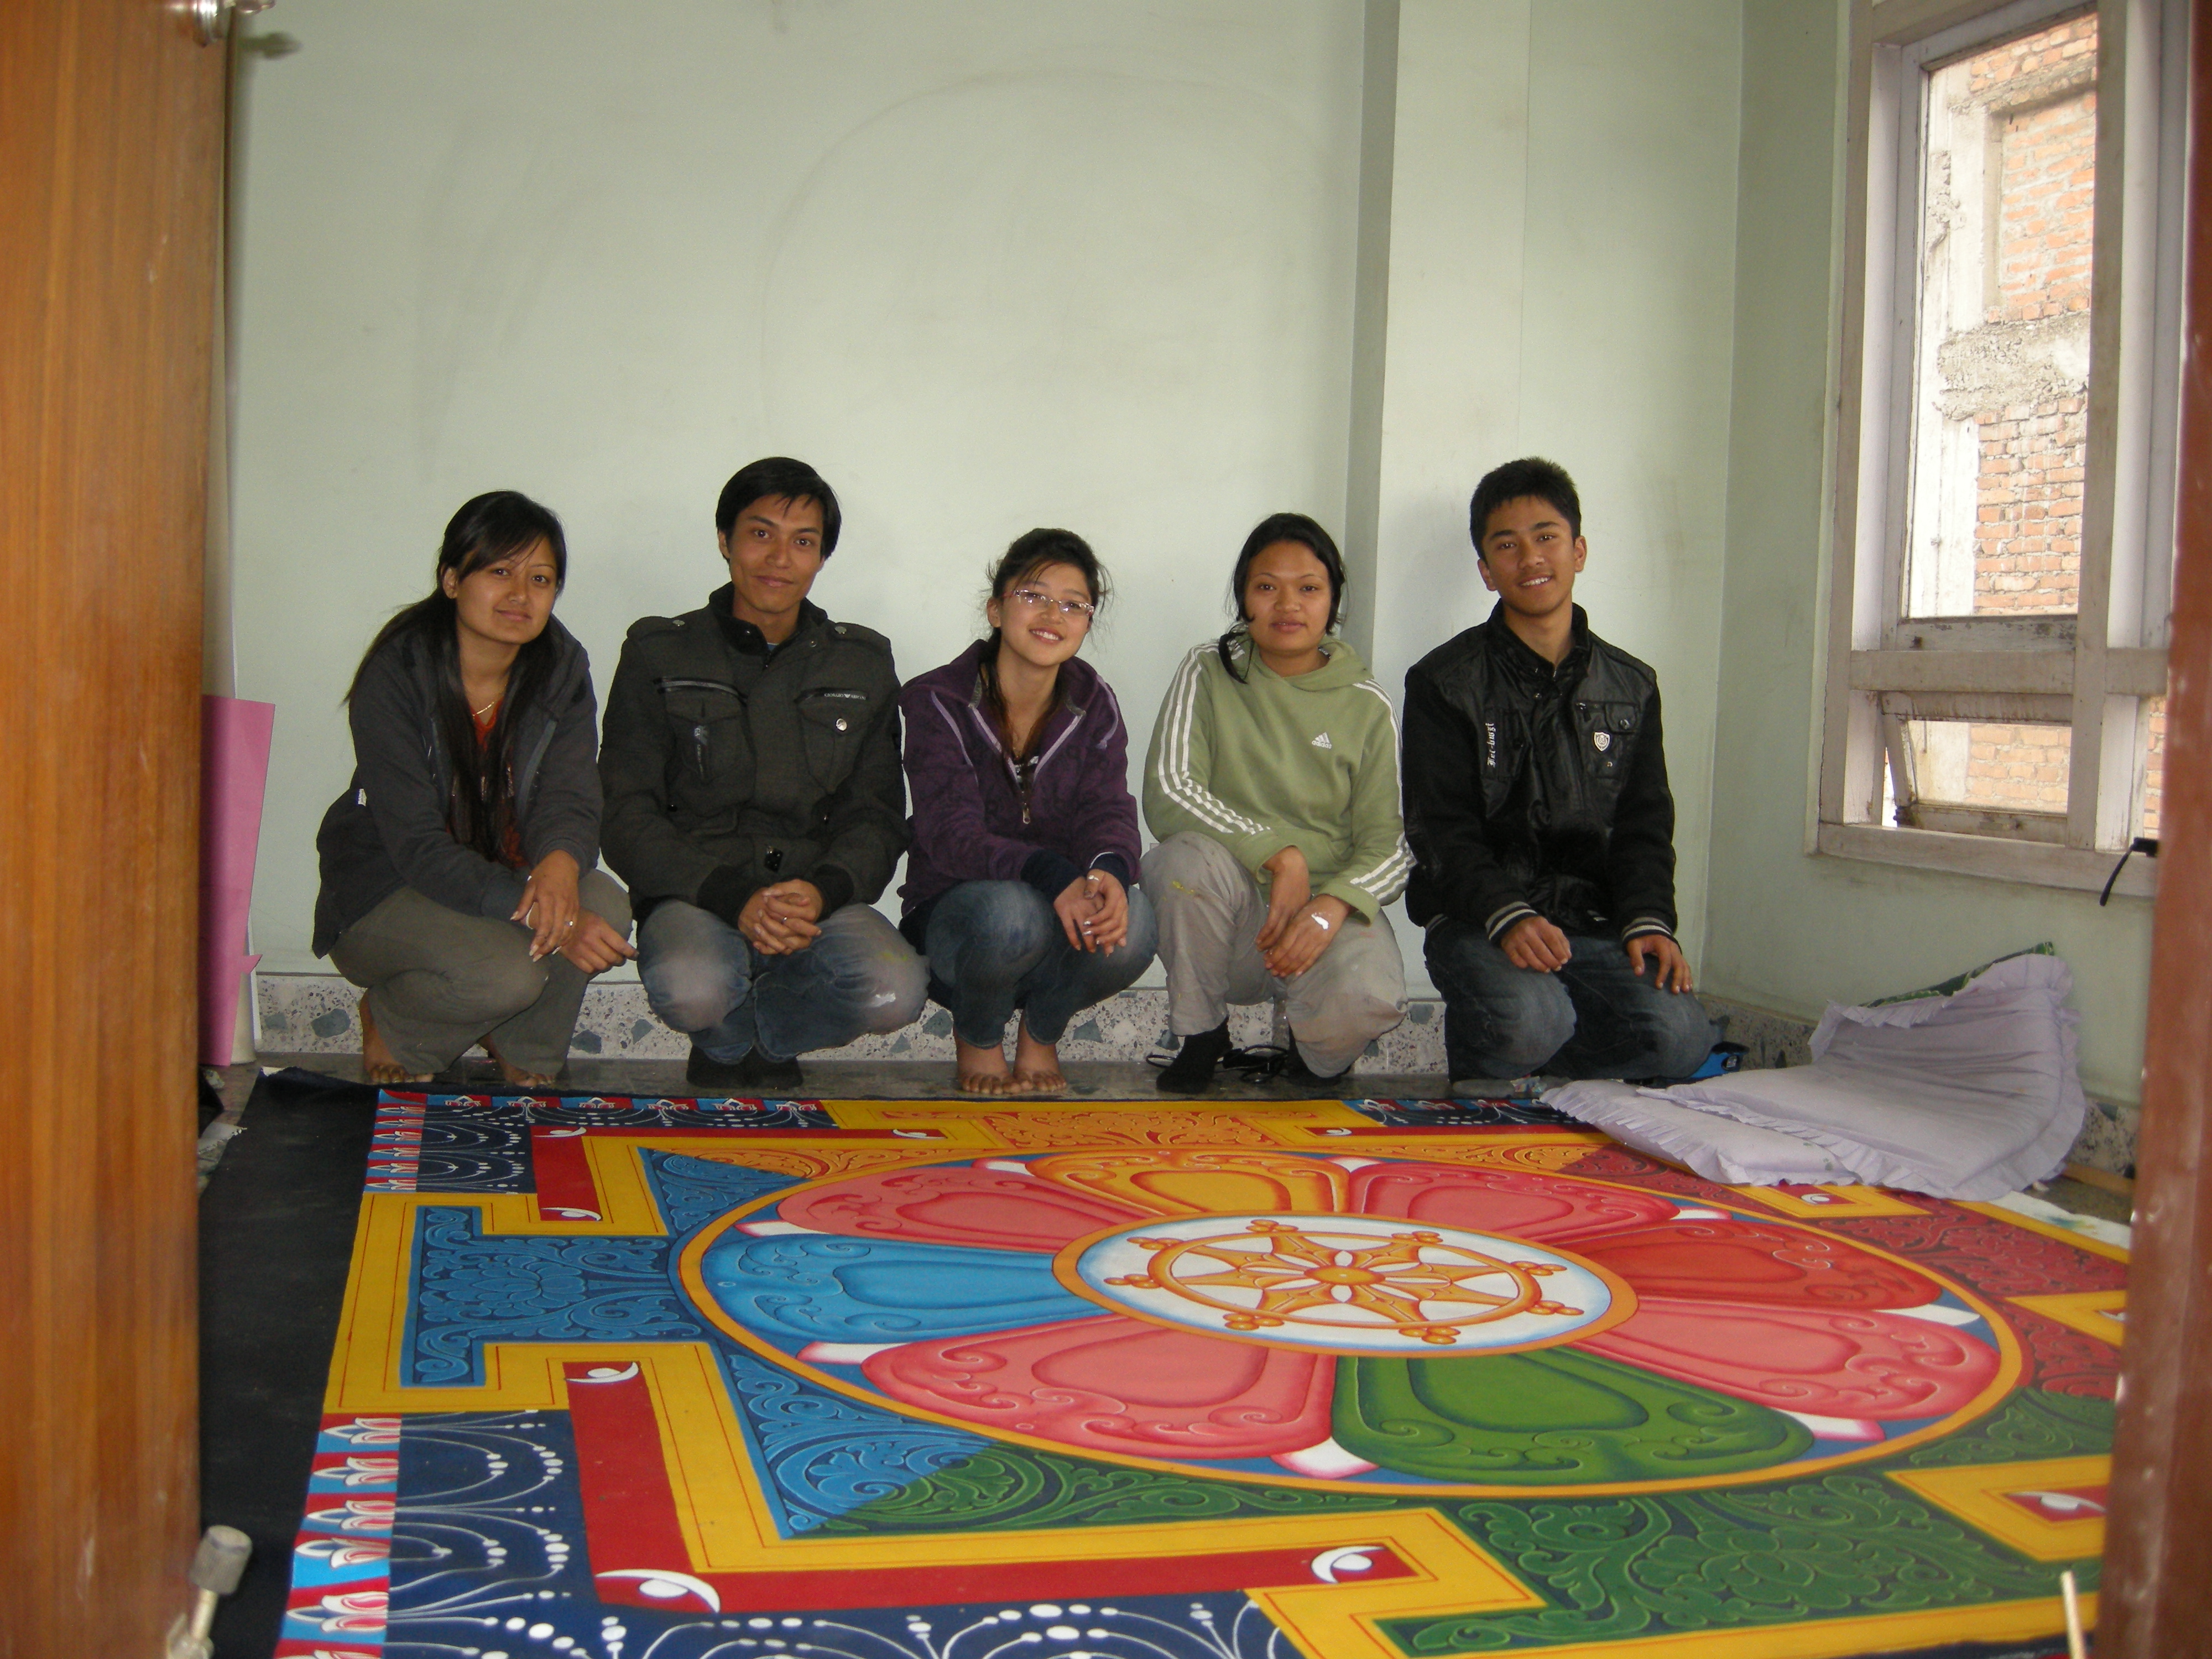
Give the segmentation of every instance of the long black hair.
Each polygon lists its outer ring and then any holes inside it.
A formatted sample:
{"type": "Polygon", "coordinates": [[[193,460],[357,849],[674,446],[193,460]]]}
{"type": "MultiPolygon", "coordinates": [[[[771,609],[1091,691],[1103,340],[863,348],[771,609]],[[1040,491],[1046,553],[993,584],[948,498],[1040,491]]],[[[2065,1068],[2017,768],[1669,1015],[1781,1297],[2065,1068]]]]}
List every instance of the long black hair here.
{"type": "Polygon", "coordinates": [[[371,641],[345,697],[355,696],[369,661],[387,647],[415,641],[430,664],[434,690],[434,724],[453,774],[447,824],[456,839],[492,861],[499,861],[514,820],[513,766],[515,734],[544,692],[557,653],[550,625],[517,652],[492,732],[480,744],[463,682],[459,660],[457,604],[443,589],[448,571],[461,581],[497,561],[521,556],[543,542],[553,560],[556,588],[565,584],[567,553],[562,526],[553,512],[518,492],[502,489],[477,495],[461,506],[447,524],[438,551],[433,592],[392,617],[371,641]]]}
{"type": "Polygon", "coordinates": [[[1243,545],[1230,580],[1230,600],[1238,620],[1218,639],[1217,649],[1224,668],[1242,684],[1247,678],[1246,670],[1240,668],[1231,647],[1240,636],[1249,641],[1249,618],[1244,611],[1243,590],[1251,566],[1265,549],[1285,541],[1309,548],[1323,567],[1330,584],[1330,605],[1325,631],[1334,632],[1338,621],[1346,580],[1343,560],[1335,542],[1316,520],[1302,514],[1286,512],[1271,514],[1254,528],[1243,545]]]}
{"type": "MultiPolygon", "coordinates": [[[[1105,570],[1089,545],[1080,537],[1067,530],[1040,527],[1018,537],[998,561],[990,577],[990,598],[1004,607],[1009,594],[1023,582],[1054,565],[1066,564],[1082,575],[1094,608],[1093,622],[1104,606],[1109,588],[1105,570]]],[[[982,702],[1010,756],[1018,761],[1023,758],[1013,740],[1009,716],[996,673],[1002,630],[994,625],[988,637],[979,671],[982,702]]],[[[1056,676],[1050,701],[1029,735],[1031,748],[1060,702],[1063,685],[1056,676]]]]}

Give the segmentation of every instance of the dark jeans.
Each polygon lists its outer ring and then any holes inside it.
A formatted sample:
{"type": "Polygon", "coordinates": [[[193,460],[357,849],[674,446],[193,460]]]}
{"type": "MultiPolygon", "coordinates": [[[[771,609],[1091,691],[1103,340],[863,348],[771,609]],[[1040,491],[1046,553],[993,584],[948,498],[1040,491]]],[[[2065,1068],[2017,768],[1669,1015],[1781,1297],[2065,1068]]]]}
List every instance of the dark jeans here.
{"type": "Polygon", "coordinates": [[[1570,933],[1571,959],[1563,969],[1548,973],[1517,967],[1478,928],[1446,919],[1430,926],[1424,951],[1433,979],[1445,1001],[1447,1063],[1452,1078],[1515,1078],[1540,1073],[1571,1078],[1682,1079],[1696,1070],[1709,1054],[1718,1031],[1692,994],[1658,989],[1650,962],[1639,978],[1618,939],[1570,933]]]}
{"type": "Polygon", "coordinates": [[[893,1032],[920,1016],[927,978],[918,957],[887,921],[866,904],[849,903],[822,921],[820,935],[801,951],[776,956],[757,953],[735,928],[702,908],[669,899],[655,907],[638,931],[639,972],[653,1010],[668,1025],[688,1035],[713,1060],[733,1064],[757,1047],[777,1059],[843,1045],[865,1034],[893,1032]]]}
{"type": "Polygon", "coordinates": [[[1007,1022],[1018,1007],[1033,1040],[1056,1044],[1074,1014],[1127,988],[1149,967],[1156,949],[1156,923],[1151,902],[1141,888],[1130,889],[1127,935],[1112,951],[1079,951],[1069,945],[1057,914],[1042,894],[1023,882],[972,880],[952,889],[936,901],[927,919],[926,937],[932,996],[949,1009],[960,1039],[979,1048],[1001,1046],[1007,1022]]]}

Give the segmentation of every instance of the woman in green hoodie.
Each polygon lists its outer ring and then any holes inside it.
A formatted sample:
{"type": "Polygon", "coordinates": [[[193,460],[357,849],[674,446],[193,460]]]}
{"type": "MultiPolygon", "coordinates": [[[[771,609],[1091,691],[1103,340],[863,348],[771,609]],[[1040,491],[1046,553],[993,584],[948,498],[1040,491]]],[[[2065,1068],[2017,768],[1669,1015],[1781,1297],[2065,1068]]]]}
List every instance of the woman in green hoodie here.
{"type": "Polygon", "coordinates": [[[1370,1040],[1399,1024],[1406,1004],[1401,957],[1382,908],[1401,892],[1412,865],[1401,817],[1395,719],[1388,697],[1346,642],[1333,635],[1346,581],[1339,549],[1319,524],[1300,514],[1276,514],[1255,526],[1238,556],[1230,589],[1240,621],[1224,635],[1192,650],[1176,673],[1156,723],[1146,765],[1144,811],[1158,843],[1144,856],[1141,877],[1158,914],[1158,954],[1167,967],[1170,1030],[1182,1041],[1158,1085],[1171,1094],[1203,1092],[1230,1046],[1226,1006],[1285,998],[1301,1080],[1331,1086],[1370,1040]]]}

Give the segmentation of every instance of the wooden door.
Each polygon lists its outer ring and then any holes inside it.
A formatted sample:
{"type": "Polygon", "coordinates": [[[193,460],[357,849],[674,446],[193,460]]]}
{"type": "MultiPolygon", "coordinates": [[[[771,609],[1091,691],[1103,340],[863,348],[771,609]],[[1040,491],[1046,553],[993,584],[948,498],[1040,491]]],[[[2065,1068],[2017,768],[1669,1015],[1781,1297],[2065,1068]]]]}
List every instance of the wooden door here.
{"type": "Polygon", "coordinates": [[[2212,0],[2194,0],[2192,30],[2181,424],[2174,607],[2170,638],[2167,751],[2134,1238],[2097,1650],[2115,1659],[2200,1659],[2212,1653],[2212,0]]]}
{"type": "Polygon", "coordinates": [[[8,0],[0,6],[0,1656],[154,1656],[187,1597],[183,1576],[198,1528],[194,1315],[195,969],[200,611],[224,64],[164,0],[8,0]]]}

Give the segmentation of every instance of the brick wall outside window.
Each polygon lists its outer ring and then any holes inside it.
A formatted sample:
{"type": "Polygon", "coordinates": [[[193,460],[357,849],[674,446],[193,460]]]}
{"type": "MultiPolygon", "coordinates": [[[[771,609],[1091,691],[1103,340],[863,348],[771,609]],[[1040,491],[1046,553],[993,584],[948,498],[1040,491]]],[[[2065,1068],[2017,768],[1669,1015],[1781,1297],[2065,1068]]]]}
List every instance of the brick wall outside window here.
{"type": "MultiPolygon", "coordinates": [[[[2031,321],[2089,310],[2096,139],[2096,96],[2094,85],[2044,100],[2034,89],[2082,59],[2094,64],[2097,19],[2091,14],[2002,45],[1969,61],[1971,95],[1990,101],[1997,176],[1995,292],[1984,314],[1989,324],[2031,321]],[[2010,109],[2002,101],[2016,88],[2034,101],[2010,109]]],[[[2073,611],[2076,609],[2087,425],[2085,397],[2074,396],[1978,410],[1982,454],[1974,592],[1976,612],[2073,611]]]]}

